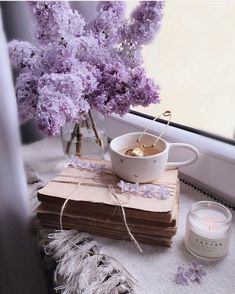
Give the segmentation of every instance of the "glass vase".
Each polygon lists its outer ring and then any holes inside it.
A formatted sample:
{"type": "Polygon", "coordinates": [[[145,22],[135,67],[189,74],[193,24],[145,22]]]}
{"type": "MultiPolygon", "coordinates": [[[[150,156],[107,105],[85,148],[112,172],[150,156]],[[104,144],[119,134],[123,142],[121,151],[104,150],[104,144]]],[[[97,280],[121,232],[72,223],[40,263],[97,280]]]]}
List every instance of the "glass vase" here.
{"type": "Polygon", "coordinates": [[[103,158],[107,150],[107,136],[105,131],[103,125],[104,118],[98,113],[89,111],[89,112],[85,120],[80,123],[66,123],[61,129],[61,138],[63,151],[65,155],[70,156],[72,155],[80,157],[92,157],[103,158]]]}

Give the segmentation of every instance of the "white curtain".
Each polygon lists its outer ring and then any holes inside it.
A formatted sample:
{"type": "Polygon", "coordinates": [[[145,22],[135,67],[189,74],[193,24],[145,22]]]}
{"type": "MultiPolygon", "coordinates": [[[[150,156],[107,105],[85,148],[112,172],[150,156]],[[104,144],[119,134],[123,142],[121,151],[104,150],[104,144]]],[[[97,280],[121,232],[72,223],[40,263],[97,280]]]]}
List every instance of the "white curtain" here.
{"type": "Polygon", "coordinates": [[[7,45],[3,31],[1,13],[0,9],[0,106],[0,275],[1,279],[0,288],[0,293],[9,294],[40,294],[47,293],[42,270],[42,265],[37,254],[34,242],[32,237],[29,233],[29,202],[27,198],[26,183],[24,172],[23,165],[18,127],[18,122],[16,102],[10,67],[7,50],[7,45]]]}

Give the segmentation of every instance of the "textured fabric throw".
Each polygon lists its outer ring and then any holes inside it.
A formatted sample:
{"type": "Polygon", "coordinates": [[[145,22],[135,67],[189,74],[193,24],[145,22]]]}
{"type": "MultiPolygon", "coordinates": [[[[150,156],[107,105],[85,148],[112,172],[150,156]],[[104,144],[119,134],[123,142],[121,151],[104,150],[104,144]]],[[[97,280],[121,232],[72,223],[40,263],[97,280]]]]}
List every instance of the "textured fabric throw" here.
{"type": "MultiPolygon", "coordinates": [[[[43,233],[40,235],[45,236],[44,240],[40,240],[43,245],[46,254],[54,259],[57,265],[54,274],[54,278],[55,290],[62,294],[106,294],[104,293],[114,294],[125,293],[123,294],[134,293],[135,280],[117,260],[100,252],[100,247],[96,241],[92,239],[90,235],[86,233],[81,233],[75,230],[61,230],[46,234],[43,233]]],[[[33,214],[34,216],[39,203],[36,198],[37,190],[42,187],[43,184],[37,174],[29,166],[25,166],[27,176],[28,184],[30,184],[29,195],[33,214]]]]}
{"type": "Polygon", "coordinates": [[[46,254],[51,255],[57,262],[56,269],[54,275],[54,279],[56,286],[55,290],[59,290],[64,294],[89,294],[98,293],[102,294],[107,293],[111,294],[126,293],[134,293],[133,288],[135,284],[133,277],[116,261],[113,258],[100,253],[100,248],[96,241],[91,238],[89,234],[85,233],[80,233],[75,230],[68,230],[66,231],[56,231],[48,235],[48,243],[45,248],[46,254]]]}

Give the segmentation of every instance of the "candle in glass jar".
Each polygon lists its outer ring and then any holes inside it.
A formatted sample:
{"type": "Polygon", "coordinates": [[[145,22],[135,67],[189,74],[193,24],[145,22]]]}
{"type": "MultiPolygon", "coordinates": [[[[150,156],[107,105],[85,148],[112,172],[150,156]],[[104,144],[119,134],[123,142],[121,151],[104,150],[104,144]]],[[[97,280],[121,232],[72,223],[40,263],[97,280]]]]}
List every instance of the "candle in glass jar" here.
{"type": "Polygon", "coordinates": [[[185,245],[188,250],[193,254],[199,257],[206,259],[220,259],[226,256],[228,252],[229,248],[229,243],[231,232],[231,221],[232,217],[231,213],[227,208],[222,205],[215,202],[207,201],[202,201],[194,204],[190,210],[187,219],[185,238],[185,245]]]}

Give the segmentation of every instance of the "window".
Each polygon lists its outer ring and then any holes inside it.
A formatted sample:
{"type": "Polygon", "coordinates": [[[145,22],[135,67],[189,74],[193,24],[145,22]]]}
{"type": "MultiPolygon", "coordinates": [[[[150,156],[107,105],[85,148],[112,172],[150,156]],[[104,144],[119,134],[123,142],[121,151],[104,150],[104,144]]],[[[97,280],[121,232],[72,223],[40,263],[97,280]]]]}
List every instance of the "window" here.
{"type": "MultiPolygon", "coordinates": [[[[235,2],[221,1],[166,1],[162,28],[154,41],[143,49],[144,65],[149,76],[153,77],[161,87],[162,102],[157,105],[152,105],[147,108],[136,107],[134,111],[155,116],[166,110],[171,110],[173,114],[172,122],[190,127],[200,132],[191,132],[190,128],[182,129],[169,126],[163,137],[169,142],[182,142],[192,144],[200,150],[200,159],[192,166],[180,168],[180,178],[185,180],[208,192],[233,204],[235,203],[234,187],[235,165],[235,151],[234,144],[235,122],[234,118],[235,110],[235,101],[233,97],[235,90],[235,2]],[[201,135],[200,130],[211,133],[211,137],[221,136],[225,139],[221,141],[201,135]]],[[[149,120],[140,115],[128,114],[122,118],[115,116],[107,120],[108,135],[113,138],[124,133],[143,130],[145,127],[149,127],[149,120]]],[[[154,134],[160,134],[165,125],[154,121],[148,131],[154,134]]],[[[176,150],[170,157],[174,161],[187,157],[185,150],[176,150]]],[[[131,0],[128,4],[128,14],[139,3],[131,0]]]]}
{"type": "MultiPolygon", "coordinates": [[[[166,1],[161,29],[152,43],[147,45],[143,50],[144,61],[144,65],[149,75],[154,78],[156,82],[160,84],[162,102],[158,105],[152,105],[147,108],[138,107],[134,109],[141,112],[155,116],[165,110],[171,110],[173,114],[173,122],[191,127],[230,139],[235,139],[235,51],[235,2],[231,1],[166,1]]],[[[128,14],[139,2],[131,0],[128,4],[128,14]]]]}

